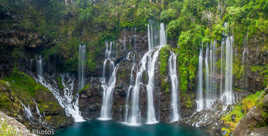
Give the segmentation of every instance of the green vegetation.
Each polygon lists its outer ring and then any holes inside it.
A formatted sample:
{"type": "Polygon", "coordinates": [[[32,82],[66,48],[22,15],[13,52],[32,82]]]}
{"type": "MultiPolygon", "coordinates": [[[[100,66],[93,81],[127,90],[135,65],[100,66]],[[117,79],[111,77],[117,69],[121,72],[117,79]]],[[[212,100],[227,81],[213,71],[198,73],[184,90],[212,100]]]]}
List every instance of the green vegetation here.
{"type": "Polygon", "coordinates": [[[90,88],[90,84],[89,83],[85,85],[85,87],[80,90],[79,89],[79,93],[83,93],[81,92],[85,91],[90,88]]]}
{"type": "Polygon", "coordinates": [[[259,76],[260,77],[264,77],[264,81],[263,81],[265,86],[268,86],[268,64],[264,64],[266,65],[254,65],[250,67],[250,70],[253,72],[257,73],[259,76]]]}
{"type": "Polygon", "coordinates": [[[226,135],[224,136],[229,136],[230,132],[234,131],[239,122],[247,113],[252,107],[257,106],[257,107],[261,105],[261,99],[264,95],[264,91],[258,91],[257,93],[253,94],[250,95],[246,97],[242,100],[241,104],[238,104],[233,107],[232,111],[231,111],[222,117],[221,119],[226,127],[221,129],[221,130],[226,132],[226,135]]]}
{"type": "Polygon", "coordinates": [[[59,75],[57,78],[57,84],[59,88],[59,89],[63,90],[64,88],[64,86],[62,84],[62,79],[59,75]]]}
{"type": "MultiPolygon", "coordinates": [[[[13,117],[21,118],[22,116],[21,112],[24,110],[21,104],[21,102],[25,104],[25,105],[29,105],[33,110],[35,108],[35,104],[36,102],[38,106],[41,113],[46,113],[47,115],[44,121],[45,121],[49,123],[53,126],[59,126],[63,124],[67,121],[66,117],[64,116],[64,112],[62,108],[60,106],[55,98],[50,91],[34,80],[31,76],[26,74],[27,73],[19,72],[15,69],[10,75],[2,80],[0,80],[0,110],[4,112],[13,117]]],[[[29,126],[28,122],[24,122],[24,125],[29,126]]],[[[1,132],[1,127],[0,130],[1,132]]]]}
{"type": "MultiPolygon", "coordinates": [[[[162,1],[138,0],[99,0],[95,2],[91,2],[87,0],[73,0],[72,4],[65,5],[63,1],[54,0],[46,1],[42,1],[18,0],[15,2],[8,0],[3,0],[0,4],[1,12],[7,12],[21,15],[18,23],[15,19],[9,18],[5,20],[8,22],[0,24],[3,30],[10,30],[17,29],[36,32],[51,41],[52,47],[44,49],[41,53],[48,60],[52,55],[63,62],[56,68],[68,72],[72,72],[76,71],[77,67],[78,45],[82,43],[86,44],[88,52],[87,59],[87,70],[94,73],[100,63],[98,57],[103,55],[104,45],[104,40],[116,40],[119,36],[122,30],[132,30],[136,28],[137,32],[145,32],[149,18],[166,24],[168,39],[174,43],[177,43],[178,51],[177,51],[179,67],[178,72],[180,75],[180,89],[183,91],[192,90],[194,86],[198,62],[198,53],[201,46],[205,47],[212,41],[216,40],[218,48],[220,41],[223,37],[223,31],[233,35],[235,39],[235,47],[243,47],[245,40],[249,47],[255,47],[256,43],[263,51],[267,50],[268,18],[268,4],[267,0],[259,0],[255,1],[243,0],[169,0],[162,1]],[[223,23],[227,23],[229,27],[226,31],[223,23]]],[[[241,79],[244,68],[235,59],[234,72],[236,78],[241,79]]],[[[23,57],[23,49],[13,50],[13,55],[18,58],[23,57]]],[[[267,87],[267,68],[263,69],[260,72],[265,74],[260,75],[266,77],[264,82],[267,87]]],[[[166,63],[161,63],[160,72],[165,74],[165,67],[166,63]]],[[[165,51],[161,51],[162,56],[159,60],[164,62],[166,55],[165,51]]]]}
{"type": "Polygon", "coordinates": [[[10,87],[15,91],[18,91],[18,93],[25,94],[25,93],[30,95],[33,96],[34,96],[37,91],[41,91],[41,90],[45,91],[49,91],[47,89],[40,84],[35,81],[32,77],[22,72],[20,72],[15,69],[14,70],[10,75],[11,76],[5,77],[7,78],[3,79],[9,83],[10,83],[10,87]]]}
{"type": "Polygon", "coordinates": [[[169,56],[170,46],[167,46],[163,47],[160,51],[159,55],[160,67],[160,74],[161,76],[169,74],[168,73],[168,60],[169,56]]]}
{"type": "Polygon", "coordinates": [[[241,104],[237,105],[235,105],[232,110],[232,111],[228,113],[228,114],[221,118],[223,119],[220,120],[223,120],[225,125],[229,126],[231,131],[233,131],[239,122],[244,116],[245,115],[244,112],[241,111],[243,111],[242,108],[241,104]]]}

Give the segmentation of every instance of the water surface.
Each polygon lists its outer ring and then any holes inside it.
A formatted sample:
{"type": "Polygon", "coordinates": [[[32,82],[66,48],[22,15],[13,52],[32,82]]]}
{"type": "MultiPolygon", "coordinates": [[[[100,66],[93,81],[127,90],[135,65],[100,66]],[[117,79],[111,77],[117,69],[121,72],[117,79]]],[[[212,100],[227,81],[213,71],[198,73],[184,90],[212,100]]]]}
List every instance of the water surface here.
{"type": "Polygon", "coordinates": [[[77,123],[71,126],[61,129],[60,129],[56,132],[55,136],[207,136],[206,134],[199,129],[172,125],[161,123],[160,123],[153,125],[144,125],[136,127],[126,125],[112,121],[103,121],[93,120],[91,121],[84,122],[80,123],[77,123]]]}

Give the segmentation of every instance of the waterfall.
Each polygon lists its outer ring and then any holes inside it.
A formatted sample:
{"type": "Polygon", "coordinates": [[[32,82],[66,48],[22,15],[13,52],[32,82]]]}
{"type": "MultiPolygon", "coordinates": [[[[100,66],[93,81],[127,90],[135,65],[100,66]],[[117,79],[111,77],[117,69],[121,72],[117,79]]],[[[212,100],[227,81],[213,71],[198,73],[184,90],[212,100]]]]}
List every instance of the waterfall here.
{"type": "Polygon", "coordinates": [[[197,101],[196,99],[197,106],[197,110],[198,112],[203,110],[204,108],[204,104],[203,89],[203,53],[201,48],[199,56],[198,75],[198,80],[197,95],[197,101]]]}
{"type": "MultiPolygon", "coordinates": [[[[139,125],[141,122],[141,115],[139,107],[139,94],[140,88],[142,77],[142,75],[146,68],[146,61],[148,54],[149,56],[149,51],[145,53],[145,54],[142,58],[139,65],[141,65],[140,66],[136,75],[135,83],[131,93],[131,108],[129,120],[128,118],[127,121],[130,125],[139,125]]],[[[131,85],[130,87],[132,88],[131,85]]]]}
{"type": "Polygon", "coordinates": [[[111,42],[109,43],[107,42],[105,43],[106,47],[105,54],[105,58],[103,68],[103,77],[102,81],[103,95],[101,111],[99,119],[102,120],[108,120],[112,119],[112,113],[113,93],[116,83],[116,76],[117,70],[119,66],[119,64],[118,63],[115,67],[114,64],[114,62],[112,56],[113,43],[111,42]],[[107,81],[106,78],[106,66],[109,61],[110,63],[110,70],[112,70],[112,73],[108,75],[107,81]]]}
{"type": "Polygon", "coordinates": [[[206,100],[206,107],[207,109],[210,108],[209,106],[210,100],[209,102],[210,96],[210,79],[209,75],[210,77],[209,73],[210,75],[209,69],[210,71],[208,62],[209,60],[208,61],[209,55],[209,47],[206,48],[205,63],[205,68],[206,76],[205,74],[206,82],[206,93],[205,91],[206,96],[205,94],[206,100]]]}
{"type": "Polygon", "coordinates": [[[211,43],[212,45],[212,62],[211,60],[212,69],[211,73],[212,73],[211,77],[212,93],[212,97],[213,103],[215,103],[217,99],[217,66],[216,68],[217,64],[216,66],[217,62],[216,47],[216,42],[215,39],[213,43],[211,43]]]}
{"type": "Polygon", "coordinates": [[[233,99],[234,101],[233,97],[232,86],[232,64],[233,58],[232,60],[233,54],[233,50],[232,46],[233,42],[233,37],[231,36],[227,36],[226,41],[226,47],[225,54],[226,52],[225,59],[226,63],[225,64],[225,86],[223,95],[223,99],[226,105],[230,105],[233,104],[233,99]]]}
{"type": "Polygon", "coordinates": [[[34,101],[35,105],[36,112],[39,117],[40,122],[42,117],[42,116],[38,107],[38,103],[37,105],[36,101],[34,101]]]}
{"type": "Polygon", "coordinates": [[[130,86],[129,88],[133,88],[131,92],[131,105],[129,118],[128,116],[126,120],[128,124],[131,125],[139,125],[141,122],[141,115],[139,105],[140,85],[141,87],[142,82],[142,76],[145,71],[148,75],[148,83],[146,84],[147,102],[146,123],[147,124],[153,124],[158,122],[156,118],[155,112],[154,97],[154,83],[155,67],[161,48],[165,46],[166,44],[166,38],[164,24],[161,24],[159,33],[157,34],[155,29],[156,27],[151,24],[148,24],[147,29],[148,27],[148,50],[144,55],[139,63],[139,68],[137,74],[136,72],[136,77],[134,87],[130,86]],[[159,38],[155,34],[160,35],[160,41],[161,45],[157,45],[156,43],[159,43],[155,40],[159,38]]]}
{"type": "Polygon", "coordinates": [[[247,62],[248,48],[246,47],[245,46],[243,51],[242,58],[242,65],[244,70],[242,84],[244,84],[243,88],[244,86],[244,89],[246,89],[248,88],[248,82],[247,73],[248,75],[247,68],[247,62]]]}
{"type": "Polygon", "coordinates": [[[154,98],[153,92],[154,90],[154,85],[155,65],[157,61],[159,54],[159,52],[161,48],[159,48],[150,56],[148,56],[147,61],[147,66],[148,80],[148,84],[146,85],[147,93],[147,119],[146,123],[148,124],[152,124],[157,123],[156,115],[155,115],[154,98]]]}
{"type": "MultiPolygon", "coordinates": [[[[224,95],[223,94],[223,89],[224,79],[223,81],[224,77],[224,71],[223,73],[224,62],[224,46],[225,42],[226,41],[222,40],[221,45],[221,61],[219,62],[221,62],[220,77],[220,96],[224,95]]],[[[221,96],[220,100],[221,98],[221,101],[223,101],[221,96]]]]}
{"type": "Polygon", "coordinates": [[[214,41],[215,42],[211,42],[210,47],[208,46],[206,50],[205,62],[206,74],[206,90],[205,94],[206,98],[205,100],[206,100],[205,108],[208,109],[212,108],[212,105],[216,102],[217,98],[217,88],[216,73],[217,75],[216,66],[216,42],[214,41]]]}
{"type": "Polygon", "coordinates": [[[85,84],[85,73],[86,57],[86,46],[84,45],[80,45],[79,48],[79,55],[78,62],[79,60],[78,73],[78,83],[79,83],[78,87],[79,87],[78,89],[80,90],[84,88],[85,84]]]}
{"type": "Polygon", "coordinates": [[[171,97],[171,117],[170,122],[174,122],[179,120],[179,115],[178,102],[179,104],[178,95],[178,79],[177,74],[176,59],[177,57],[175,53],[174,52],[170,52],[171,55],[170,56],[168,62],[169,60],[169,74],[171,82],[171,89],[172,87],[171,92],[172,92],[171,97]]]}
{"type": "MultiPolygon", "coordinates": [[[[217,100],[217,99],[221,100],[224,104],[225,105],[230,105],[234,103],[234,98],[232,90],[232,83],[233,77],[232,79],[233,49],[233,43],[234,41],[233,36],[229,36],[225,33],[222,34],[227,36],[221,41],[220,54],[220,70],[218,74],[217,67],[217,56],[216,41],[212,42],[206,47],[205,60],[205,97],[203,97],[202,76],[202,66],[202,58],[202,50],[200,51],[199,58],[198,79],[197,98],[196,103],[197,101],[197,111],[199,111],[203,110],[203,108],[207,109],[211,109],[213,105],[217,100]],[[201,103],[204,101],[203,98],[205,98],[205,103],[205,104],[201,103]],[[218,77],[220,77],[220,81],[217,81],[218,77]],[[219,88],[218,87],[218,83],[220,84],[219,88]],[[220,97],[218,99],[218,93],[220,97]],[[219,74],[220,76],[217,75],[219,74]]],[[[244,49],[242,58],[242,62],[243,66],[245,62],[245,56],[248,50],[244,49]]],[[[226,22],[223,26],[228,27],[226,22]]]]}
{"type": "Polygon", "coordinates": [[[164,23],[161,23],[160,26],[160,46],[166,45],[167,43],[166,37],[166,33],[164,23]]]}
{"type": "Polygon", "coordinates": [[[27,107],[21,102],[20,102],[23,108],[24,108],[24,112],[26,117],[28,120],[32,120],[33,118],[33,117],[29,104],[27,107]]]}
{"type": "Polygon", "coordinates": [[[135,81],[134,78],[134,72],[136,65],[136,63],[133,63],[132,65],[130,77],[130,83],[127,93],[126,101],[125,106],[125,113],[124,120],[127,124],[128,121],[129,109],[129,100],[130,94],[134,86],[135,81]]]}
{"type": "Polygon", "coordinates": [[[38,77],[42,77],[43,75],[43,69],[42,58],[40,55],[37,59],[36,63],[36,67],[37,69],[36,68],[37,74],[38,77]]]}
{"type": "Polygon", "coordinates": [[[245,62],[246,58],[245,60],[247,53],[248,55],[248,49],[246,48],[243,49],[242,58],[242,65],[245,65],[246,60],[245,62]]]}
{"type": "Polygon", "coordinates": [[[68,74],[61,74],[61,84],[62,84],[64,88],[62,91],[63,91],[63,95],[61,95],[60,90],[57,86],[57,81],[53,80],[51,81],[47,80],[43,77],[40,76],[37,80],[36,78],[36,80],[48,89],[54,96],[57,100],[60,106],[64,109],[67,116],[71,116],[74,120],[76,122],[80,122],[84,121],[84,120],[80,113],[79,108],[79,102],[78,104],[79,98],[79,93],[73,94],[74,90],[74,78],[69,76],[68,74]]]}

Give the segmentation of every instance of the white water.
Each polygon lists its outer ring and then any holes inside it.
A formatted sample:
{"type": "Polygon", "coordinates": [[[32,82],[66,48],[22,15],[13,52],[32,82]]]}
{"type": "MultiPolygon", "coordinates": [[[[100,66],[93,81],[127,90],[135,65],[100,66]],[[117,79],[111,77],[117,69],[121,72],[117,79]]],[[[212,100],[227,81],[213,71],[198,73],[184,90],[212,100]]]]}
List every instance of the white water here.
{"type": "MultiPolygon", "coordinates": [[[[203,93],[202,86],[203,82],[202,67],[202,63],[203,59],[201,54],[202,50],[200,51],[199,58],[198,78],[197,99],[196,101],[197,105],[197,111],[201,111],[204,109],[210,109],[214,106],[213,105],[218,99],[222,101],[225,105],[230,105],[234,103],[234,98],[232,90],[232,79],[233,81],[232,74],[233,48],[232,46],[233,42],[233,38],[232,36],[228,36],[221,42],[220,53],[220,70],[218,73],[217,68],[217,52],[216,45],[215,41],[212,43],[206,48],[205,59],[205,91],[205,96],[203,96],[202,91],[203,93]],[[220,84],[219,88],[217,87],[218,83],[220,84]],[[205,101],[205,103],[204,104],[201,102],[205,101]],[[219,78],[221,80],[216,80],[219,78]],[[218,93],[219,95],[221,97],[218,97],[218,93]]],[[[246,53],[245,49],[242,57],[244,57],[246,53]]],[[[242,63],[244,63],[244,58],[242,58],[242,63]]]]}
{"type": "Polygon", "coordinates": [[[126,122],[128,122],[129,108],[129,99],[130,95],[135,83],[134,76],[134,72],[136,65],[136,63],[133,63],[132,65],[130,77],[130,84],[128,89],[127,94],[125,105],[125,111],[124,122],[128,123],[126,122]]]}
{"type": "Polygon", "coordinates": [[[38,57],[36,63],[37,61],[36,66],[37,69],[36,69],[38,77],[39,76],[43,76],[43,66],[42,57],[40,56],[38,57]]]}
{"type": "Polygon", "coordinates": [[[20,102],[24,109],[24,112],[27,119],[31,120],[35,117],[33,117],[29,104],[27,107],[21,102],[20,102]]]}
{"type": "Polygon", "coordinates": [[[214,103],[216,102],[217,98],[217,85],[216,78],[217,74],[216,67],[216,43],[215,41],[210,43],[210,47],[209,49],[209,45],[206,50],[205,63],[206,73],[205,78],[206,76],[206,85],[205,98],[206,96],[205,103],[205,108],[207,109],[211,109],[214,103]]]}
{"type": "Polygon", "coordinates": [[[248,53],[248,49],[246,47],[243,49],[242,58],[242,65],[245,65],[246,63],[246,57],[248,53]]]}
{"type": "Polygon", "coordinates": [[[225,68],[225,86],[224,90],[225,89],[222,98],[223,96],[222,100],[223,99],[225,104],[228,105],[229,105],[233,104],[234,100],[233,98],[234,96],[233,97],[232,86],[232,64],[233,58],[232,60],[233,54],[233,50],[232,46],[233,42],[233,38],[232,36],[228,36],[226,39],[226,50],[225,61],[226,59],[225,68]]]}
{"type": "Polygon", "coordinates": [[[79,87],[78,89],[80,90],[84,88],[85,84],[85,73],[86,57],[86,46],[84,45],[80,45],[79,48],[79,55],[78,62],[79,60],[78,69],[78,87],[79,87]]]}
{"type": "Polygon", "coordinates": [[[249,52],[247,47],[244,47],[242,58],[242,65],[244,70],[242,82],[244,89],[248,89],[248,76],[247,78],[248,73],[247,68],[248,70],[247,63],[247,57],[249,52]]]}
{"type": "Polygon", "coordinates": [[[156,118],[155,112],[154,101],[154,93],[153,95],[154,88],[155,84],[154,86],[155,65],[157,61],[159,54],[159,52],[161,48],[158,48],[156,51],[147,57],[147,66],[148,80],[148,84],[146,85],[147,93],[147,116],[146,123],[149,124],[154,124],[158,122],[156,118]]]}
{"type": "Polygon", "coordinates": [[[131,92],[131,101],[130,116],[125,119],[129,126],[130,125],[137,125],[141,124],[141,114],[139,105],[140,89],[142,82],[143,72],[144,74],[145,70],[148,75],[148,83],[146,84],[147,102],[146,123],[147,124],[154,124],[158,122],[156,118],[154,100],[154,83],[155,67],[159,54],[160,51],[163,46],[166,45],[166,38],[164,24],[160,24],[160,30],[158,34],[160,35],[160,41],[161,45],[155,45],[156,41],[155,40],[157,36],[155,36],[155,31],[153,26],[149,24],[147,28],[148,28],[148,49],[149,49],[144,55],[139,63],[139,67],[138,71],[136,75],[136,78],[134,86],[130,85],[129,89],[130,88],[133,88],[131,92]]]}
{"type": "MultiPolygon", "coordinates": [[[[47,80],[42,76],[38,74],[38,78],[36,80],[48,89],[54,96],[57,100],[60,106],[64,109],[67,116],[71,116],[74,120],[76,122],[80,122],[84,121],[84,120],[80,113],[79,109],[79,105],[78,103],[79,97],[78,93],[74,94],[73,95],[74,89],[74,79],[67,74],[62,74],[61,77],[62,82],[61,82],[64,88],[62,91],[63,91],[63,95],[60,94],[60,90],[61,89],[57,88],[57,83],[54,79],[50,82],[47,80]]],[[[40,71],[36,72],[39,73],[40,73],[40,71]]],[[[41,64],[43,63],[39,63],[37,64],[41,64]]],[[[42,64],[41,66],[38,67],[42,67],[42,64]]]]}
{"type": "Polygon", "coordinates": [[[209,72],[210,74],[209,62],[208,64],[209,60],[208,61],[209,57],[209,47],[206,48],[205,64],[205,69],[206,75],[205,73],[206,83],[206,89],[205,93],[206,101],[205,108],[208,109],[210,108],[210,91],[211,93],[210,88],[210,79],[209,75],[210,77],[209,72]]]}
{"type": "Polygon", "coordinates": [[[223,91],[224,77],[224,70],[223,72],[224,68],[223,70],[224,66],[224,48],[225,42],[226,41],[222,40],[221,45],[221,62],[220,77],[220,100],[223,101],[221,96],[223,95],[223,91]]]}
{"type": "Polygon", "coordinates": [[[37,105],[36,101],[34,101],[35,105],[36,112],[39,117],[40,122],[42,117],[42,116],[38,107],[38,103],[37,105]]]}
{"type": "Polygon", "coordinates": [[[151,55],[150,51],[149,51],[145,53],[145,54],[142,58],[139,65],[141,65],[140,66],[136,75],[135,83],[133,89],[131,93],[131,102],[130,115],[127,121],[129,125],[139,125],[141,122],[141,115],[139,107],[139,101],[140,85],[142,84],[141,79],[142,81],[142,75],[143,73],[146,69],[146,63],[147,57],[150,53],[151,55]]]}
{"type": "Polygon", "coordinates": [[[203,88],[203,52],[201,48],[199,56],[198,75],[198,80],[197,95],[197,101],[196,99],[197,107],[197,112],[201,111],[203,110],[205,105],[204,103],[203,88]]]}
{"type": "Polygon", "coordinates": [[[178,105],[179,105],[178,94],[178,85],[177,68],[176,64],[177,57],[175,53],[174,52],[170,52],[171,56],[170,54],[169,61],[169,74],[171,82],[171,93],[172,91],[171,98],[171,112],[172,110],[171,115],[170,123],[171,122],[175,122],[179,120],[180,119],[178,105]]]}
{"type": "Polygon", "coordinates": [[[114,66],[114,62],[112,56],[113,43],[111,41],[110,43],[106,42],[105,58],[103,68],[103,77],[102,81],[103,95],[101,111],[99,119],[102,120],[108,120],[112,119],[112,112],[113,96],[113,92],[115,87],[116,81],[116,76],[117,70],[119,66],[119,65],[114,66]],[[111,75],[106,76],[106,66],[109,61],[110,63],[110,70],[112,70],[112,71],[111,75]],[[107,78],[108,80],[105,79],[107,78]]]}

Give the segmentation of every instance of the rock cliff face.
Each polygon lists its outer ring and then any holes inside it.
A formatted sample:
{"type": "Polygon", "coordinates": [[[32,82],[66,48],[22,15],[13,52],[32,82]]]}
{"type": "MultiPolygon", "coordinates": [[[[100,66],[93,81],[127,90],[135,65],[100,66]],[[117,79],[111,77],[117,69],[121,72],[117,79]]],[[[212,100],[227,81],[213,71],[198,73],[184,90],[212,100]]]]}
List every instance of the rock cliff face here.
{"type": "Polygon", "coordinates": [[[15,119],[8,116],[5,113],[1,112],[0,113],[0,127],[1,135],[8,135],[25,136],[35,136],[35,135],[31,133],[32,132],[25,127],[27,126],[25,126],[19,122],[15,119]],[[6,127],[3,127],[4,126],[6,127]]]}
{"type": "Polygon", "coordinates": [[[261,98],[260,99],[257,105],[250,109],[246,116],[241,119],[239,123],[235,129],[233,133],[233,136],[268,136],[268,129],[267,125],[268,119],[268,91],[266,91],[266,95],[265,95],[261,98]]]}
{"type": "MultiPolygon", "coordinates": [[[[39,54],[42,49],[53,45],[53,41],[40,36],[36,33],[20,31],[10,31],[6,32],[0,32],[0,77],[4,77],[13,71],[12,70],[16,65],[22,71],[34,71],[35,67],[33,59],[39,54]]],[[[129,87],[131,70],[133,63],[138,64],[140,59],[148,49],[147,33],[143,32],[136,33],[128,31],[123,31],[116,43],[115,63],[119,63],[119,68],[117,74],[117,80],[113,97],[114,101],[112,109],[113,113],[113,119],[122,121],[124,116],[125,103],[128,87],[129,87]]],[[[266,79],[263,72],[265,68],[264,64],[268,64],[267,55],[268,57],[267,49],[258,45],[255,49],[255,47],[248,48],[249,52],[246,59],[247,63],[244,70],[245,76],[236,76],[237,73],[235,73],[234,87],[235,91],[249,90],[245,92],[253,92],[264,88],[266,79]]],[[[99,117],[102,101],[102,92],[103,92],[99,78],[102,76],[102,70],[104,57],[104,49],[103,54],[99,54],[97,66],[97,70],[87,74],[95,77],[89,77],[87,82],[89,86],[80,91],[79,104],[81,112],[84,118],[90,119],[99,117]]],[[[214,111],[208,112],[208,114],[202,113],[195,113],[195,90],[187,90],[187,93],[180,93],[180,108],[182,120],[181,123],[189,125],[202,127],[211,129],[213,125],[217,124],[216,131],[219,131],[220,123],[218,120],[224,112],[222,112],[221,108],[214,111]],[[210,116],[212,117],[200,123],[200,118],[206,119],[205,116],[210,116]]],[[[159,60],[155,72],[156,73],[155,80],[155,106],[159,107],[156,112],[158,118],[162,121],[169,122],[170,112],[170,108],[171,90],[169,84],[171,83],[167,73],[163,75],[160,74],[160,62],[159,60]]],[[[44,112],[46,115],[45,121],[52,127],[58,127],[69,123],[70,119],[65,117],[64,111],[59,107],[55,109],[44,108],[44,112]],[[56,123],[59,118],[60,122],[56,123]]],[[[46,65],[47,73],[66,72],[63,70],[57,71],[55,66],[63,64],[64,59],[60,59],[55,55],[49,58],[46,65]]],[[[142,86],[141,91],[140,100],[142,116],[145,117],[146,109],[146,93],[145,86],[142,86]]],[[[43,98],[51,99],[51,101],[56,102],[56,101],[52,95],[47,93],[45,94],[40,93],[35,96],[38,100],[37,103],[45,101],[43,98]]],[[[238,58],[241,59],[243,50],[242,49],[237,49],[237,59],[235,62],[236,65],[240,65],[238,58]]],[[[13,113],[15,117],[22,118],[21,115],[16,115],[13,113]]],[[[33,101],[30,105],[30,107],[34,108],[33,101]]],[[[136,74],[137,70],[134,70],[134,80],[136,74]]],[[[22,107],[20,107],[20,111],[15,111],[17,113],[22,111],[22,107]]],[[[169,43],[175,43],[177,42],[171,41],[169,43]]],[[[148,77],[144,76],[145,80],[148,77]]],[[[8,90],[4,92],[7,94],[8,90]]],[[[170,46],[175,47],[175,45],[170,46]]]]}
{"type": "MultiPolygon", "coordinates": [[[[28,87],[26,91],[24,87],[17,87],[16,82],[17,84],[18,80],[8,81],[0,80],[0,95],[1,93],[0,102],[0,110],[16,119],[21,122],[29,128],[41,129],[44,128],[49,128],[53,129],[65,126],[71,123],[73,119],[65,117],[65,112],[60,106],[57,101],[51,93],[45,88],[38,85],[33,82],[32,87],[34,87],[36,92],[34,93],[29,93],[28,87]]],[[[29,85],[26,77],[24,77],[25,81],[24,85],[25,84],[29,85]]],[[[19,74],[16,76],[25,76],[19,74]]]]}
{"type": "MultiPolygon", "coordinates": [[[[112,109],[113,113],[113,119],[116,120],[123,121],[124,117],[125,103],[127,92],[129,86],[130,80],[131,69],[134,61],[137,65],[140,59],[147,50],[147,37],[145,33],[139,33],[134,36],[134,34],[130,32],[123,32],[120,37],[117,44],[115,61],[120,64],[117,74],[117,81],[113,96],[113,105],[112,109]],[[124,48],[123,44],[125,35],[126,37],[127,48],[124,48]],[[129,58],[127,58],[128,52],[131,52],[129,58]]],[[[205,111],[197,113],[195,112],[196,106],[195,101],[195,90],[187,90],[187,93],[180,92],[180,103],[181,119],[180,123],[183,124],[199,127],[206,129],[213,135],[222,135],[221,129],[222,125],[221,117],[225,114],[232,110],[232,106],[227,107],[223,107],[221,103],[214,104],[214,109],[210,111],[205,111]]],[[[251,47],[248,52],[252,52],[246,57],[247,61],[247,67],[245,67],[245,77],[235,73],[234,88],[236,103],[239,103],[246,96],[251,93],[264,88],[265,86],[264,76],[257,71],[259,70],[254,70],[254,66],[258,66],[267,63],[266,54],[267,56],[267,51],[263,49],[257,51],[255,47],[251,47]],[[245,87],[245,81],[248,86],[245,87]]],[[[158,66],[155,71],[155,98],[156,114],[159,119],[164,122],[169,122],[170,114],[170,106],[171,92],[170,85],[165,85],[170,83],[168,75],[169,74],[161,75],[159,69],[160,65],[160,61],[158,61],[158,66]]],[[[90,86],[80,93],[80,108],[83,116],[87,118],[94,118],[99,117],[102,101],[102,94],[103,90],[100,82],[98,78],[93,78],[88,82],[90,86]]],[[[143,117],[146,117],[146,91],[145,86],[141,86],[140,102],[140,106],[143,117]]],[[[243,48],[239,48],[236,53],[237,53],[236,57],[234,60],[235,65],[241,68],[242,66],[241,62],[237,63],[242,57],[243,48]]],[[[136,74],[137,70],[134,70],[134,77],[136,74]]],[[[263,48],[261,45],[256,48],[263,48]]],[[[144,76],[144,80],[148,77],[144,76]]],[[[176,43],[172,41],[169,43],[176,43]]],[[[166,68],[167,72],[168,68],[166,68]]]]}

